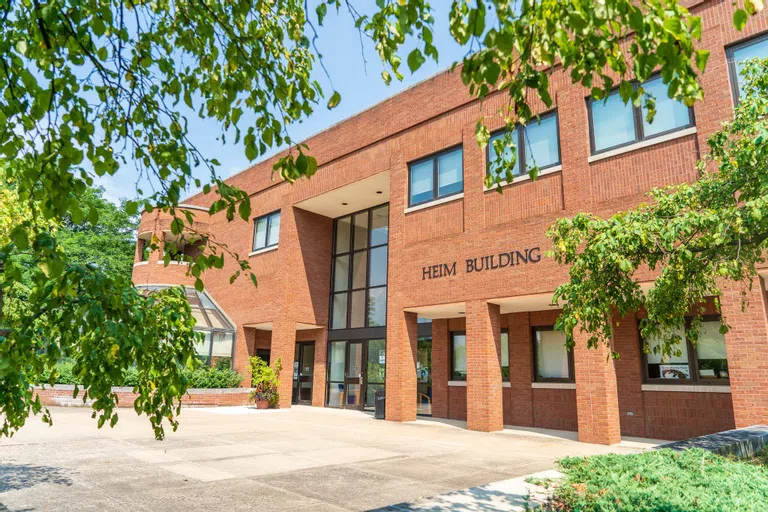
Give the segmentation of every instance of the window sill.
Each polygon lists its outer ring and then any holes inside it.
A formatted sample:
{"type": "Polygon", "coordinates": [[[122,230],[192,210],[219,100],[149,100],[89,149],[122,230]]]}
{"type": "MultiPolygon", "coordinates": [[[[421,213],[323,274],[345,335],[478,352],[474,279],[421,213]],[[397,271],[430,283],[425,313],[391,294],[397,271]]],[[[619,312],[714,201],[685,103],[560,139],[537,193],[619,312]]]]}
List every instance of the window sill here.
{"type": "Polygon", "coordinates": [[[503,381],[502,383],[502,387],[505,388],[511,388],[511,382],[503,381]]]}
{"type": "MultiPolygon", "coordinates": [[[[169,265],[177,265],[188,266],[189,264],[189,262],[183,261],[171,261],[170,260],[169,265]]],[[[166,264],[165,263],[162,259],[157,261],[158,264],[162,265],[166,264]]]]}
{"type": "Polygon", "coordinates": [[[576,384],[571,382],[533,382],[530,386],[534,389],[576,389],[576,384]]]}
{"type": "Polygon", "coordinates": [[[421,210],[462,199],[464,198],[464,194],[462,191],[461,193],[453,195],[438,199],[425,203],[414,206],[409,207],[404,210],[405,214],[421,210]]]}
{"type": "Polygon", "coordinates": [[[134,269],[135,268],[141,266],[150,264],[149,263],[149,261],[141,261],[133,264],[134,269]]]}
{"type": "Polygon", "coordinates": [[[449,381],[448,384],[449,387],[465,387],[467,386],[467,382],[465,381],[449,381]]]}
{"type": "Polygon", "coordinates": [[[728,385],[706,385],[684,384],[642,384],[642,391],[659,392],[691,392],[714,393],[731,393],[731,387],[728,385]]]}
{"type": "MultiPolygon", "coordinates": [[[[521,175],[514,178],[513,182],[509,183],[505,181],[500,182],[501,187],[503,188],[511,185],[515,185],[529,181],[531,181],[530,175],[526,173],[521,175]]],[[[562,171],[562,164],[558,164],[558,165],[542,170],[539,174],[537,178],[551,174],[557,173],[562,171]]],[[[483,188],[484,192],[496,191],[495,187],[488,188],[484,184],[483,188]]]]}
{"type": "Polygon", "coordinates": [[[688,128],[657,137],[648,139],[632,144],[597,154],[588,157],[588,162],[591,163],[638,150],[647,147],[659,144],[684,137],[697,133],[696,125],[688,128]]]}
{"type": "Polygon", "coordinates": [[[249,257],[270,252],[278,249],[278,245],[268,247],[253,251],[248,254],[249,257]]]}

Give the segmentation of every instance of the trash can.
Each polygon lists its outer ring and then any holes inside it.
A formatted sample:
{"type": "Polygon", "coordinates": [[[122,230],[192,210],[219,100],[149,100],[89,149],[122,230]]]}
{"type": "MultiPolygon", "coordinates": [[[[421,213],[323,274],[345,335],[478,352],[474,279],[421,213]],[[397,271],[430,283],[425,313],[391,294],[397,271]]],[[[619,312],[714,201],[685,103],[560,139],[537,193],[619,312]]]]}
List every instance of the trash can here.
{"type": "Polygon", "coordinates": [[[381,419],[381,420],[385,419],[385,390],[377,390],[375,393],[375,419],[381,419]]]}

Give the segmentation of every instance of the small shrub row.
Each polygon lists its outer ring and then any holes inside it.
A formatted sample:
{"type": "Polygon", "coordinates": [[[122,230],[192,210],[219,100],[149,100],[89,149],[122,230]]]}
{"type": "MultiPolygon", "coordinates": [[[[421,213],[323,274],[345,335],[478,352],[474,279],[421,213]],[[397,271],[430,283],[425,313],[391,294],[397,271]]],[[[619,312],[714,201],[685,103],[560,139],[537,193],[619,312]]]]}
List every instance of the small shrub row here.
{"type": "MultiPolygon", "coordinates": [[[[239,386],[243,379],[241,375],[228,367],[218,366],[210,367],[204,366],[192,371],[185,368],[183,372],[188,381],[188,388],[203,388],[207,389],[220,388],[235,388],[239,386]]],[[[63,360],[56,364],[56,384],[82,384],[81,379],[74,375],[72,371],[74,364],[71,360],[63,360]]],[[[134,368],[129,368],[124,374],[123,382],[113,384],[117,386],[133,387],[138,384],[138,371],[134,368]]],[[[44,381],[48,380],[50,373],[44,375],[44,381]]]]}

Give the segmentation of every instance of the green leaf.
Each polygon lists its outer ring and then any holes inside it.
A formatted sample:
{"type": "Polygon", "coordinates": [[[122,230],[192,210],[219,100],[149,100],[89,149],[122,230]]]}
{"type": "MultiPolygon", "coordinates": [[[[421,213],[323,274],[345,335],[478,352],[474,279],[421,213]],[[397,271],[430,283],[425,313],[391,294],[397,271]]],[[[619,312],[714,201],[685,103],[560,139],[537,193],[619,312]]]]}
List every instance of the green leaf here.
{"type": "Polygon", "coordinates": [[[422,53],[419,49],[413,49],[408,56],[407,61],[409,68],[412,73],[419,69],[426,60],[422,53]]]}
{"type": "Polygon", "coordinates": [[[322,26],[325,15],[326,17],[327,11],[327,5],[324,3],[320,3],[316,8],[316,13],[318,21],[318,24],[322,26]]]}
{"type": "Polygon", "coordinates": [[[331,97],[328,102],[327,107],[328,109],[332,109],[336,107],[337,107],[341,100],[341,95],[336,91],[334,91],[331,97]]]}
{"type": "Polygon", "coordinates": [[[745,26],[748,19],[748,13],[743,9],[737,9],[733,15],[733,23],[735,28],[739,31],[743,30],[745,26]]]}
{"type": "Polygon", "coordinates": [[[664,20],[663,24],[664,28],[678,38],[682,33],[683,29],[682,28],[681,20],[676,17],[669,17],[664,20]]]}
{"type": "Polygon", "coordinates": [[[702,72],[704,72],[706,68],[707,62],[710,55],[710,51],[708,50],[700,49],[696,51],[695,60],[697,68],[702,72]]]}

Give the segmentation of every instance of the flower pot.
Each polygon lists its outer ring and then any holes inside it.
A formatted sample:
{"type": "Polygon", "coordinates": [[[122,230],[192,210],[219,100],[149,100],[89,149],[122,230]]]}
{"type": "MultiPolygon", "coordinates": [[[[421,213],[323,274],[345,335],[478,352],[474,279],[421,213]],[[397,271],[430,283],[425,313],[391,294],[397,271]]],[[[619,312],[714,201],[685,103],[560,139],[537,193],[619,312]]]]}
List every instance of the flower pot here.
{"type": "Polygon", "coordinates": [[[267,409],[269,405],[269,401],[267,400],[256,400],[255,403],[257,409],[267,409]]]}

